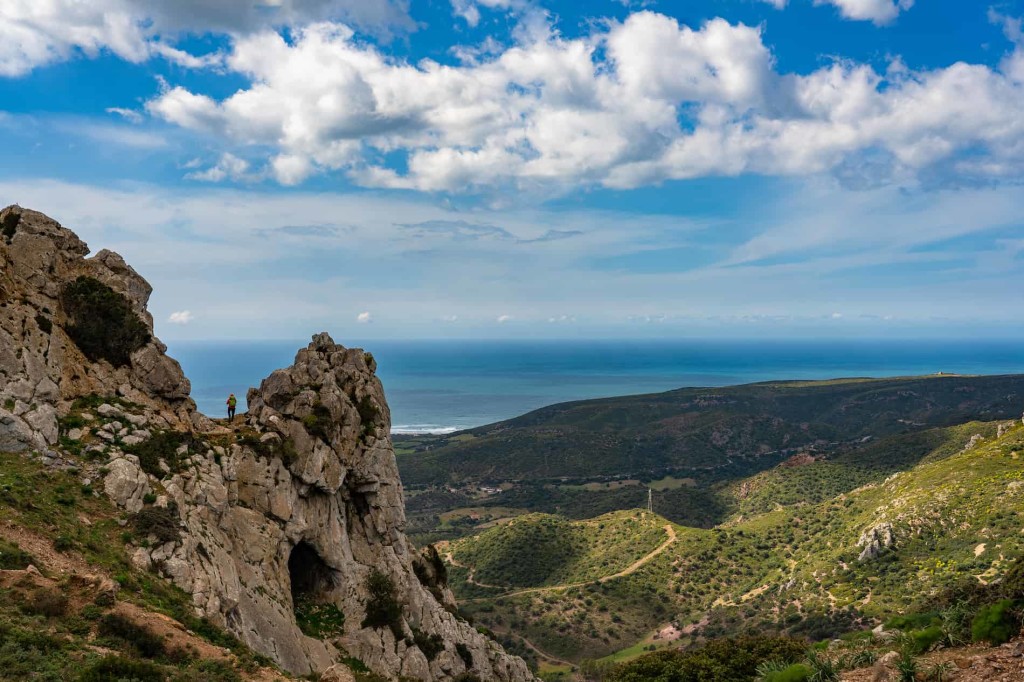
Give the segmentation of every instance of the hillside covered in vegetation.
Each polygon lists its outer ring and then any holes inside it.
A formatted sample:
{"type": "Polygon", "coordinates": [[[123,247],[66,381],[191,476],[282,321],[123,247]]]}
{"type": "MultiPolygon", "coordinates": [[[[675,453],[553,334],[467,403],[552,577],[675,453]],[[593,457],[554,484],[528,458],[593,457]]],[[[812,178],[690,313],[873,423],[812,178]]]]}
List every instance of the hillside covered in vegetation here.
{"type": "Polygon", "coordinates": [[[657,477],[669,474],[697,478],[699,483],[734,478],[766,469],[807,448],[889,436],[939,426],[951,426],[971,420],[989,421],[1017,417],[1024,402],[1024,376],[967,377],[938,375],[929,377],[867,380],[857,379],[817,382],[778,382],[717,388],[690,388],[658,394],[566,403],[545,408],[514,419],[448,436],[397,439],[401,474],[406,485],[459,484],[468,481],[497,484],[509,481],[549,481],[563,479],[657,477]]]}
{"type": "MultiPolygon", "coordinates": [[[[967,424],[884,440],[856,456],[779,467],[732,483],[724,491],[732,512],[723,522],[709,529],[672,525],[676,540],[632,573],[609,580],[596,579],[593,572],[567,576],[564,587],[553,586],[546,571],[546,543],[531,543],[535,551],[514,556],[530,517],[453,544],[453,585],[470,617],[504,637],[507,645],[543,652],[541,659],[573,662],[628,659],[649,649],[690,648],[720,636],[779,635],[819,641],[866,631],[904,615],[933,614],[909,623],[908,630],[922,629],[948,609],[979,610],[969,596],[988,585],[999,585],[1024,551],[1024,426],[1004,422],[967,424]],[[486,591],[466,581],[467,572],[501,564],[517,571],[508,588],[486,591]],[[543,589],[522,590],[527,583],[543,589]]],[[[579,537],[592,522],[576,522],[568,536],[579,537]]]]}

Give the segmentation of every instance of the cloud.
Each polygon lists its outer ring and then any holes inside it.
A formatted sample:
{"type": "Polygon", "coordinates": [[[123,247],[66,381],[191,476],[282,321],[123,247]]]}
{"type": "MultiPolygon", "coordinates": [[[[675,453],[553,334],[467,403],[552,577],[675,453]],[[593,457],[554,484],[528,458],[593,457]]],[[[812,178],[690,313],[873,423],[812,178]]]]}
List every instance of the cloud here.
{"type": "Polygon", "coordinates": [[[727,182],[722,194],[735,204],[732,217],[715,219],[537,206],[502,209],[499,224],[514,235],[558,229],[583,232],[572,239],[511,247],[508,240],[447,241],[442,248],[424,248],[395,225],[444,220],[496,224],[492,211],[461,212],[428,197],[371,193],[279,192],[201,184],[178,188],[137,183],[100,187],[32,178],[0,181],[0,205],[15,203],[43,210],[77,232],[92,247],[120,252],[155,288],[150,310],[164,322],[182,301],[203,301],[203,311],[186,327],[168,324],[168,331],[197,338],[291,338],[345,323],[383,338],[454,336],[469,338],[562,334],[576,328],[593,335],[692,335],[768,323],[797,328],[778,319],[804,320],[831,334],[856,324],[862,314],[894,317],[910,335],[919,322],[940,314],[955,321],[944,326],[951,334],[962,333],[971,319],[1019,329],[1024,267],[1019,226],[1024,200],[1020,187],[991,185],[922,192],[892,186],[846,192],[829,176],[806,179],[756,180],[761,190],[750,192],[751,181],[727,182]],[[660,247],[674,260],[689,246],[700,251],[700,259],[675,269],[657,268],[644,261],[611,270],[592,265],[605,258],[660,247]],[[343,216],[344,237],[284,232],[287,238],[266,238],[261,231],[322,224],[326,216],[343,216]],[[374,311],[371,326],[356,325],[359,311],[374,311]],[[563,315],[576,316],[575,325],[546,322],[563,315]],[[842,325],[827,319],[834,310],[843,312],[842,325]],[[455,325],[438,322],[457,314],[455,325]]]}
{"type": "Polygon", "coordinates": [[[361,324],[366,324],[372,322],[372,315],[368,312],[361,312],[356,316],[356,321],[361,324]]]}
{"type": "Polygon", "coordinates": [[[400,224],[396,226],[410,233],[413,237],[422,238],[437,235],[445,236],[455,240],[477,240],[490,237],[500,239],[512,240],[516,237],[505,229],[494,225],[473,223],[462,220],[437,220],[411,224],[400,224]]]}
{"type": "Polygon", "coordinates": [[[842,17],[853,20],[868,20],[880,25],[888,24],[897,18],[902,11],[906,11],[913,7],[915,0],[815,0],[815,4],[830,4],[836,6],[842,17]]]}
{"type": "MultiPolygon", "coordinates": [[[[890,23],[898,17],[901,12],[912,8],[915,0],[813,0],[815,5],[831,5],[837,8],[841,16],[846,19],[853,20],[871,21],[878,25],[884,25],[890,23]]],[[[787,6],[789,0],[761,0],[781,10],[787,6]]]]}
{"type": "Polygon", "coordinates": [[[474,27],[479,24],[481,18],[480,7],[492,10],[520,11],[533,5],[530,0],[450,0],[453,14],[464,19],[469,26],[474,27]]]}
{"type": "Polygon", "coordinates": [[[143,118],[142,114],[134,110],[117,107],[111,107],[106,109],[106,113],[114,114],[120,116],[129,122],[138,124],[142,122],[143,118]]]}
{"type": "Polygon", "coordinates": [[[173,46],[173,39],[181,35],[217,33],[238,35],[273,27],[329,20],[345,22],[360,29],[380,33],[415,30],[415,25],[409,16],[407,0],[271,0],[264,2],[248,0],[103,0],[4,0],[0,5],[0,76],[14,77],[21,76],[39,67],[83,56],[93,58],[106,51],[134,64],[158,57],[188,68],[203,68],[218,65],[223,57],[217,53],[196,56],[173,46]]]}
{"type": "Polygon", "coordinates": [[[513,319],[511,315],[506,314],[502,314],[495,319],[498,324],[505,324],[513,319]]]}
{"type": "Polygon", "coordinates": [[[168,318],[168,323],[179,325],[186,325],[190,323],[194,320],[193,314],[187,310],[172,312],[168,318]]]}
{"type": "MultiPolygon", "coordinates": [[[[695,29],[652,11],[639,11],[620,22],[594,23],[585,36],[567,40],[552,30],[520,36],[515,44],[466,64],[408,63],[356,38],[351,28],[324,22],[283,35],[270,31],[237,38],[225,60],[226,68],[253,83],[222,100],[178,85],[146,103],[148,112],[172,124],[217,137],[266,157],[277,180],[296,185],[317,174],[341,172],[362,186],[459,193],[515,190],[559,194],[581,187],[635,188],[674,179],[751,174],[804,175],[834,171],[854,185],[927,182],[987,182],[1018,178],[1024,162],[1024,59],[1009,59],[1001,69],[959,62],[943,69],[912,70],[896,59],[884,70],[849,61],[835,61],[806,74],[780,73],[759,28],[714,19],[695,29]],[[377,161],[384,153],[400,161],[386,167],[377,161]],[[881,160],[885,164],[881,180],[869,165],[881,160]],[[310,63],[317,64],[317,79],[307,77],[310,63]]],[[[874,5],[846,2],[846,11],[865,13],[874,5]]]]}
{"type": "Polygon", "coordinates": [[[250,173],[250,163],[230,153],[224,153],[215,165],[203,171],[193,171],[185,175],[186,179],[207,182],[218,183],[226,180],[237,181],[252,181],[258,179],[258,176],[250,173]]]}

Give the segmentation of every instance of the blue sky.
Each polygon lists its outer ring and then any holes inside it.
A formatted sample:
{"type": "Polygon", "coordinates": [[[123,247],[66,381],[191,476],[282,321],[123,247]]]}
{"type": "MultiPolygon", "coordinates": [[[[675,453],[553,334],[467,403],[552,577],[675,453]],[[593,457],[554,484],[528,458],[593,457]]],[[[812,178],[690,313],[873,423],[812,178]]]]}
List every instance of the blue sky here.
{"type": "Polygon", "coordinates": [[[1024,75],[1023,0],[968,3],[957,0],[379,0],[6,0],[0,7],[0,203],[17,203],[47,212],[77,231],[92,247],[118,250],[155,285],[151,307],[163,338],[294,338],[324,327],[340,338],[497,337],[878,337],[1021,336],[1024,331],[1024,75]]]}

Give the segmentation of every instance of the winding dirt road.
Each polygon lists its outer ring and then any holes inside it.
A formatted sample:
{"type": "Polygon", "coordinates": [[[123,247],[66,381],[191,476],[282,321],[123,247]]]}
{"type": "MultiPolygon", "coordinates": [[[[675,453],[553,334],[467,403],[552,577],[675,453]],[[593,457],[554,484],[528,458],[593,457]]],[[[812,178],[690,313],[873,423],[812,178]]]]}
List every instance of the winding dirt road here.
{"type": "Polygon", "coordinates": [[[614,574],[590,580],[574,583],[522,589],[486,597],[459,600],[467,603],[533,594],[545,593],[580,587],[596,583],[604,583],[631,575],[661,554],[677,540],[677,535],[671,524],[667,524],[663,527],[669,537],[664,542],[651,552],[621,571],[614,574]]]}

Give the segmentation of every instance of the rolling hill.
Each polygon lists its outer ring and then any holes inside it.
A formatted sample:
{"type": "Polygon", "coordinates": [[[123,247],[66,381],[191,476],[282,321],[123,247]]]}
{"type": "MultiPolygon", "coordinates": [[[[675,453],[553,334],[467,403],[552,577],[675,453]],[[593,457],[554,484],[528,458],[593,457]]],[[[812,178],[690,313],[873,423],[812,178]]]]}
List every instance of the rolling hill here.
{"type": "Polygon", "coordinates": [[[557,481],[565,479],[656,477],[668,474],[691,477],[702,483],[742,477],[768,468],[807,448],[819,448],[978,420],[989,421],[1017,416],[1024,401],[1024,376],[973,377],[939,375],[927,377],[887,379],[852,379],[818,382],[776,382],[720,388],[688,388],[664,393],[557,404],[507,421],[448,436],[396,438],[403,481],[409,487],[448,484],[557,481]]]}
{"type": "Polygon", "coordinates": [[[463,607],[470,617],[504,637],[508,645],[543,652],[549,658],[574,662],[652,647],[691,645],[721,635],[781,633],[819,640],[870,628],[897,615],[940,610],[953,604],[951,595],[967,586],[996,583],[1024,552],[1024,426],[976,423],[925,432],[921,437],[929,452],[902,460],[906,471],[890,472],[901,461],[898,453],[880,446],[874,457],[852,464],[841,459],[780,467],[730,484],[735,507],[731,517],[712,529],[675,526],[676,541],[631,574],[604,581],[592,577],[551,589],[548,571],[533,569],[546,561],[542,544],[532,553],[512,555],[522,530],[510,525],[492,530],[486,536],[456,541],[452,551],[464,567],[452,574],[456,593],[466,600],[463,607]],[[464,580],[476,563],[516,565],[516,573],[547,589],[524,592],[521,587],[484,592],[464,580]]]}

